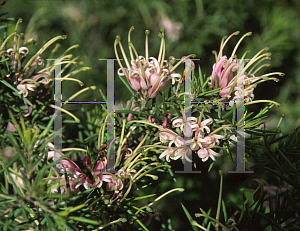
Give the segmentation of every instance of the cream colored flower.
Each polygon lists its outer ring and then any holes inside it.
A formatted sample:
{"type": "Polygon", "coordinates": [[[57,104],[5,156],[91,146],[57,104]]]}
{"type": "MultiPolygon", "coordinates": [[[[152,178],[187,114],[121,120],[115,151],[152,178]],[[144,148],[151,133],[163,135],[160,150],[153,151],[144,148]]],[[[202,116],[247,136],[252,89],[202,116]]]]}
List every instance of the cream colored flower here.
{"type": "Polygon", "coordinates": [[[201,148],[203,149],[199,149],[198,153],[197,151],[199,158],[201,158],[203,162],[207,161],[209,157],[214,161],[215,161],[215,157],[217,157],[221,156],[221,154],[214,152],[212,149],[208,148],[201,148]]]}
{"type": "Polygon", "coordinates": [[[179,127],[181,132],[183,132],[185,136],[190,137],[193,135],[193,131],[196,131],[199,127],[197,123],[197,118],[195,117],[188,117],[187,119],[183,117],[180,117],[176,119],[172,123],[174,127],[179,127]]]}
{"type": "Polygon", "coordinates": [[[18,94],[23,94],[25,98],[26,96],[27,98],[28,92],[29,91],[27,90],[34,91],[34,88],[37,87],[33,84],[29,84],[25,83],[26,84],[19,84],[17,85],[17,89],[19,90],[18,94]]]}

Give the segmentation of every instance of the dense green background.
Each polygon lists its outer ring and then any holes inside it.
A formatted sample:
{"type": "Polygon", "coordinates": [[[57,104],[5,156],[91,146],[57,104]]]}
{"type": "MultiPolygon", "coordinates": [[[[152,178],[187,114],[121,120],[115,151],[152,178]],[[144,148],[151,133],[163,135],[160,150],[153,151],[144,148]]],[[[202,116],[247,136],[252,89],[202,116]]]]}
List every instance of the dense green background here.
{"type": "MultiPolygon", "coordinates": [[[[98,58],[115,58],[113,47],[114,40],[116,35],[121,35],[124,47],[127,42],[127,33],[132,24],[136,28],[132,34],[132,40],[140,55],[144,55],[145,29],[151,29],[150,42],[150,55],[154,57],[158,55],[160,40],[157,36],[161,23],[162,17],[167,16],[173,21],[182,23],[183,27],[178,41],[170,41],[167,34],[166,47],[166,56],[172,55],[178,58],[194,52],[201,59],[199,63],[206,74],[210,76],[212,66],[214,62],[214,57],[210,51],[219,49],[219,45],[222,37],[238,30],[242,33],[232,39],[225,50],[229,56],[240,36],[249,31],[253,32],[252,37],[247,37],[242,43],[237,52],[239,57],[247,50],[251,50],[248,59],[265,46],[269,47],[272,54],[271,67],[262,71],[267,72],[280,71],[286,74],[279,83],[269,82],[262,84],[255,89],[255,99],[274,99],[283,105],[279,108],[274,109],[274,117],[278,120],[281,114],[285,114],[282,129],[286,131],[291,130],[296,125],[300,125],[299,113],[300,107],[299,102],[300,64],[299,42],[300,34],[300,3],[296,1],[255,0],[243,1],[220,1],[183,0],[175,1],[98,1],[94,0],[84,1],[25,1],[11,0],[3,7],[3,11],[8,11],[10,16],[24,19],[20,31],[27,32],[26,39],[33,37],[38,39],[38,48],[49,39],[57,35],[64,34],[68,35],[68,39],[61,42],[62,50],[74,44],[81,44],[77,54],[87,54],[84,60],[86,65],[93,68],[89,73],[85,72],[79,77],[88,85],[95,85],[105,89],[106,71],[105,61],[99,61],[98,58]]],[[[129,98],[128,92],[122,87],[122,83],[116,77],[116,99],[129,98]]],[[[100,98],[96,90],[93,97],[91,92],[83,95],[80,100],[100,98]]],[[[67,85],[71,89],[80,89],[77,83],[67,85]]],[[[73,91],[65,90],[66,96],[71,95],[73,91]]]]}
{"type": "MultiPolygon", "coordinates": [[[[279,71],[286,74],[278,83],[272,82],[266,82],[258,86],[254,91],[255,99],[273,99],[282,105],[278,108],[273,107],[273,121],[270,126],[276,125],[281,115],[286,114],[281,127],[283,131],[287,132],[300,125],[300,90],[299,86],[300,82],[300,2],[296,0],[292,1],[268,0],[250,0],[246,1],[224,0],[209,1],[195,0],[145,1],[141,0],[121,1],[99,1],[95,0],[81,1],[25,1],[9,0],[1,11],[8,12],[8,17],[23,18],[19,31],[25,32],[25,39],[32,37],[36,38],[38,42],[36,47],[31,48],[32,54],[51,38],[58,35],[64,34],[68,35],[68,39],[61,42],[61,52],[75,44],[81,45],[75,53],[87,55],[83,59],[86,66],[92,67],[92,71],[80,73],[77,77],[84,82],[86,86],[95,85],[105,91],[106,85],[106,66],[105,61],[99,61],[99,58],[115,58],[113,47],[115,36],[120,34],[124,48],[127,41],[127,34],[130,27],[135,26],[132,36],[132,40],[140,55],[144,55],[145,30],[150,28],[151,32],[149,43],[151,56],[157,57],[159,50],[160,38],[157,36],[163,17],[168,17],[175,22],[183,23],[178,41],[171,41],[166,35],[166,57],[171,55],[178,58],[193,53],[202,60],[195,64],[200,64],[203,72],[210,76],[214,60],[213,50],[219,50],[220,42],[223,36],[228,35],[237,30],[241,31],[240,35],[233,37],[226,47],[224,54],[230,55],[238,39],[245,33],[252,31],[253,35],[244,40],[236,53],[239,57],[247,50],[252,50],[247,57],[250,58],[267,45],[272,53],[271,67],[263,69],[261,74],[270,72],[279,71]]],[[[160,194],[174,187],[183,187],[187,190],[178,197],[179,193],[164,200],[156,207],[157,211],[172,218],[172,222],[174,230],[185,230],[189,229],[186,217],[183,212],[180,203],[184,203],[191,213],[199,212],[198,206],[206,210],[212,206],[216,209],[219,180],[216,172],[220,167],[216,166],[209,174],[205,173],[210,163],[206,163],[202,174],[177,175],[177,184],[173,184],[171,178],[167,175],[165,181],[156,182],[151,189],[160,194]]],[[[247,174],[228,174],[225,178],[226,199],[242,200],[236,196],[237,188],[243,180],[247,178],[247,174]]],[[[116,76],[116,101],[129,99],[129,93],[116,76]]],[[[69,82],[63,90],[64,99],[81,89],[78,84],[69,82]]],[[[90,91],[82,95],[76,100],[102,100],[98,91],[90,91]]],[[[248,109],[258,111],[263,105],[253,105],[248,109]]],[[[178,170],[182,168],[177,161],[174,167],[178,170]]],[[[47,53],[42,57],[47,58],[47,53]]]]}

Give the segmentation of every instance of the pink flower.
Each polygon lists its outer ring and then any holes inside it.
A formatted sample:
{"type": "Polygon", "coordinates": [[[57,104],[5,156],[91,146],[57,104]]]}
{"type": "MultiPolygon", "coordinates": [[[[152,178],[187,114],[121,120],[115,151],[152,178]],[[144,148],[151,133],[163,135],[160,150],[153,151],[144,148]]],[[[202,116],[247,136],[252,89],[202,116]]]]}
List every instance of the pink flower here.
{"type": "Polygon", "coordinates": [[[166,159],[169,163],[170,161],[170,156],[175,150],[175,148],[173,147],[171,147],[167,149],[159,156],[160,159],[164,159],[162,158],[166,157],[166,159]]]}
{"type": "MultiPolygon", "coordinates": [[[[164,156],[169,163],[171,158],[173,160],[181,159],[179,158],[184,159],[185,157],[184,148],[183,146],[178,148],[172,147],[170,147],[163,152],[159,157],[161,160],[162,158],[163,160],[164,156]]],[[[190,152],[187,154],[189,155],[192,153],[190,152]]],[[[186,160],[190,161],[189,159],[186,160]]]]}
{"type": "Polygon", "coordinates": [[[201,142],[200,146],[205,147],[211,146],[212,145],[214,146],[219,144],[219,140],[217,139],[223,139],[226,137],[222,135],[215,135],[217,134],[210,135],[209,133],[209,135],[203,138],[199,138],[200,144],[201,142]]]}
{"type": "Polygon", "coordinates": [[[106,169],[106,159],[101,157],[100,161],[99,159],[93,169],[92,168],[91,162],[89,156],[85,156],[83,162],[83,164],[86,168],[87,172],[91,172],[92,178],[89,177],[85,174],[82,171],[75,163],[68,158],[66,158],[60,161],[61,167],[60,165],[61,173],[65,171],[73,176],[69,179],[75,184],[75,189],[82,185],[87,189],[91,188],[92,187],[96,187],[100,188],[102,186],[103,182],[111,182],[112,178],[112,176],[108,174],[103,173],[106,169]]]}
{"type": "MultiPolygon", "coordinates": [[[[180,158],[192,162],[192,161],[189,157],[192,153],[192,151],[198,151],[198,156],[203,160],[201,161],[206,161],[209,157],[215,161],[215,157],[221,156],[221,154],[215,152],[211,148],[219,148],[220,139],[224,139],[226,135],[219,135],[215,134],[218,130],[227,128],[219,128],[213,132],[205,136],[205,134],[210,132],[210,129],[207,125],[213,122],[212,118],[207,119],[201,122],[201,120],[199,117],[199,121],[194,117],[190,117],[186,120],[182,117],[178,117],[173,122],[173,126],[179,128],[180,128],[180,132],[186,134],[184,135],[191,138],[188,140],[186,140],[182,137],[178,135],[170,129],[160,129],[159,135],[161,143],[168,143],[169,148],[168,148],[158,157],[161,159],[165,157],[168,162],[171,159],[175,159],[175,160],[180,158]],[[175,147],[171,146],[175,143],[175,147]]],[[[203,114],[203,110],[199,116],[202,117],[203,114]]]]}
{"type": "Polygon", "coordinates": [[[169,146],[170,148],[172,144],[175,144],[176,148],[177,147],[183,146],[185,142],[184,139],[171,130],[169,129],[162,129],[163,131],[159,133],[160,137],[160,141],[163,143],[165,143],[169,142],[169,146]]]}
{"type": "Polygon", "coordinates": [[[159,134],[160,138],[160,141],[163,143],[168,143],[170,141],[175,140],[176,134],[174,136],[173,131],[169,130],[170,129],[166,129],[164,129],[169,131],[167,132],[160,132],[159,134]]]}
{"type": "Polygon", "coordinates": [[[233,78],[233,72],[237,70],[237,67],[238,65],[235,59],[231,63],[227,58],[227,56],[223,56],[222,58],[213,65],[213,71],[211,77],[211,81],[213,89],[215,85],[215,75],[217,75],[217,78],[219,87],[226,87],[228,84],[233,78]]]}
{"type": "Polygon", "coordinates": [[[209,157],[214,161],[215,161],[215,156],[217,157],[221,156],[221,154],[214,152],[212,149],[208,148],[201,148],[203,149],[199,149],[199,151],[197,153],[199,157],[200,158],[201,158],[203,162],[207,161],[209,157]]]}
{"type": "Polygon", "coordinates": [[[9,122],[8,123],[6,130],[12,132],[16,132],[17,130],[14,125],[13,123],[9,122]]]}
{"type": "Polygon", "coordinates": [[[109,191],[115,191],[117,192],[123,189],[123,185],[124,186],[121,180],[122,179],[116,179],[118,180],[111,179],[111,181],[107,183],[106,188],[109,191]]]}
{"type": "Polygon", "coordinates": [[[205,125],[207,125],[211,123],[212,123],[213,119],[212,121],[212,118],[208,118],[210,119],[207,119],[201,122],[199,127],[197,131],[200,130],[200,133],[203,134],[204,134],[204,130],[206,130],[207,133],[210,133],[210,130],[208,126],[205,125]]]}
{"type": "Polygon", "coordinates": [[[129,62],[124,51],[120,40],[120,36],[117,36],[115,41],[114,48],[116,56],[120,66],[118,73],[119,76],[125,76],[127,80],[132,88],[140,93],[143,97],[150,98],[154,98],[158,92],[163,90],[169,80],[172,80],[172,84],[175,84],[175,81],[181,79],[181,75],[177,73],[173,73],[178,65],[191,56],[186,56],[178,63],[173,67],[176,60],[173,56],[168,59],[173,63],[170,66],[168,61],[164,59],[165,57],[165,48],[164,29],[162,28],[160,33],[161,39],[161,45],[158,58],[150,57],[149,59],[148,48],[148,36],[150,33],[147,29],[146,34],[146,56],[139,56],[135,48],[130,40],[130,36],[132,31],[135,27],[132,27],[129,32],[128,39],[131,60],[129,62]],[[123,67],[118,54],[117,49],[117,45],[119,45],[125,62],[127,67],[123,67]],[[135,59],[133,54],[135,54],[135,59]]]}
{"type": "Polygon", "coordinates": [[[183,117],[180,117],[176,119],[172,123],[174,127],[179,127],[182,134],[182,132],[183,132],[185,136],[190,137],[193,135],[193,131],[196,131],[199,127],[197,123],[197,118],[193,117],[188,117],[187,119],[183,117]]]}
{"type": "MultiPolygon", "coordinates": [[[[239,34],[239,32],[232,33],[225,41],[226,36],[223,38],[221,44],[219,54],[215,53],[216,58],[216,62],[213,66],[213,70],[211,76],[211,83],[213,90],[215,87],[215,79],[217,76],[218,83],[218,87],[222,88],[218,95],[222,98],[237,100],[237,104],[245,99],[245,103],[246,102],[252,101],[254,97],[253,91],[257,84],[265,81],[269,80],[279,81],[275,78],[265,78],[268,76],[276,74],[282,76],[284,74],[277,72],[271,73],[257,77],[255,76],[256,72],[260,70],[263,66],[268,66],[268,64],[264,64],[254,70],[255,67],[262,61],[268,59],[271,54],[269,53],[260,54],[269,48],[265,48],[258,52],[248,63],[242,64],[246,55],[249,51],[245,52],[240,61],[239,62],[235,54],[235,53],[239,45],[244,38],[251,35],[251,32],[245,34],[238,42],[229,58],[222,54],[224,48],[227,42],[235,35],[239,34]],[[230,95],[230,89],[233,90],[230,95]],[[252,66],[253,66],[249,71],[248,69],[252,66]],[[256,61],[256,65],[252,65],[255,63],[256,61]]],[[[234,102],[230,102],[230,106],[232,106],[234,102]]]]}

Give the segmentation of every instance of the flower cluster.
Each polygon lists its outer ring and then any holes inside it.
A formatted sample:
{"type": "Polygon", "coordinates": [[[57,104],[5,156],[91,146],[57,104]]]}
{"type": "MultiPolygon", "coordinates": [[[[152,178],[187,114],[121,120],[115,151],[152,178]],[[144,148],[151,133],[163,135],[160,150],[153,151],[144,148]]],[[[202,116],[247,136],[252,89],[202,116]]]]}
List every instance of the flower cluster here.
{"type": "MultiPolygon", "coordinates": [[[[261,75],[263,76],[255,76],[256,73],[262,68],[270,64],[264,64],[257,68],[256,67],[264,60],[269,60],[271,53],[262,53],[269,48],[265,48],[260,51],[248,62],[244,64],[246,54],[250,51],[245,52],[239,62],[235,54],[235,53],[239,45],[244,38],[251,35],[251,32],[245,34],[238,42],[229,58],[228,59],[226,55],[222,56],[223,49],[230,38],[234,36],[239,34],[239,32],[235,32],[226,39],[226,37],[223,38],[221,44],[219,54],[215,52],[216,62],[213,66],[213,70],[211,76],[211,85],[213,89],[220,88],[219,96],[226,99],[226,100],[233,100],[237,102],[237,104],[245,99],[245,102],[249,102],[253,100],[254,96],[253,92],[255,87],[260,83],[269,80],[279,81],[275,78],[269,78],[268,76],[274,75],[278,75],[283,76],[283,73],[277,72],[261,75]],[[253,67],[250,69],[251,65],[253,67]]],[[[231,101],[230,105],[231,107],[234,101],[231,101]]]]}
{"type": "MultiPolygon", "coordinates": [[[[67,157],[60,161],[60,165],[58,165],[61,172],[62,173],[66,172],[69,176],[69,182],[71,190],[74,191],[82,185],[87,189],[95,187],[101,188],[104,182],[109,182],[111,185],[107,184],[107,190],[112,190],[112,184],[117,185],[113,180],[113,176],[108,173],[103,173],[106,169],[105,158],[101,158],[97,162],[93,168],[91,162],[89,156],[85,156],[83,162],[84,167],[85,165],[86,173],[85,173],[79,168],[77,164],[72,161],[67,157]]],[[[65,180],[63,175],[60,179],[60,184],[62,184],[65,190],[65,180]]],[[[53,192],[58,192],[56,183],[51,190],[53,192]]],[[[122,189],[123,185],[120,181],[118,183],[118,189],[122,189]]],[[[53,178],[51,180],[57,180],[60,178],[53,178]]]]}
{"type": "MultiPolygon", "coordinates": [[[[41,97],[45,97],[45,95],[50,93],[45,92],[41,86],[38,91],[36,91],[41,83],[45,85],[49,84],[51,80],[50,75],[51,77],[51,72],[47,71],[42,72],[34,75],[31,75],[34,73],[36,66],[43,66],[44,62],[40,55],[37,56],[28,67],[27,69],[21,69],[22,65],[21,60],[26,57],[30,50],[26,47],[20,47],[18,51],[12,48],[8,49],[3,54],[11,60],[11,64],[12,72],[7,74],[6,76],[9,83],[16,86],[18,93],[24,95],[24,97],[27,97],[30,91],[34,92],[41,97]]],[[[23,111],[27,114],[23,115],[26,117],[30,115],[32,111],[33,107],[24,101],[24,102],[28,109],[27,111],[23,111]]]]}
{"type": "Polygon", "coordinates": [[[174,57],[169,57],[168,61],[164,59],[165,57],[165,47],[164,30],[162,27],[159,35],[161,38],[161,44],[159,54],[157,59],[153,57],[149,57],[148,50],[148,35],[151,33],[146,29],[146,57],[142,56],[139,56],[135,48],[130,40],[130,35],[134,27],[131,27],[128,35],[130,56],[131,58],[131,63],[129,63],[123,48],[120,40],[120,36],[116,37],[114,48],[117,59],[121,68],[117,71],[119,76],[125,76],[130,85],[133,89],[137,91],[145,97],[152,98],[156,96],[158,92],[163,90],[169,80],[172,80],[172,84],[174,85],[176,81],[181,80],[181,75],[177,73],[173,73],[176,68],[186,59],[193,55],[188,56],[183,59],[174,66],[173,65],[176,60],[174,57]],[[119,58],[117,50],[117,45],[119,45],[124,59],[126,64],[127,68],[124,68],[119,58]],[[134,58],[133,51],[135,54],[136,58],[134,58]]]}
{"type": "MultiPolygon", "coordinates": [[[[15,82],[13,83],[18,84],[16,88],[20,91],[17,93],[25,95],[23,96],[27,98],[28,92],[28,90],[33,91],[37,87],[39,83],[48,84],[51,80],[50,76],[52,72],[46,71],[32,76],[37,65],[42,67],[44,65],[44,61],[39,54],[30,65],[30,66],[23,75],[21,72],[21,68],[22,66],[21,59],[25,58],[29,52],[29,49],[26,47],[20,47],[18,51],[16,51],[16,49],[11,48],[7,49],[4,53],[5,56],[11,58],[11,62],[12,64],[11,66],[15,76],[15,82]],[[40,79],[42,79],[42,81],[36,82],[40,79]]],[[[10,78],[12,77],[9,73],[6,77],[10,78]]]]}
{"type": "Polygon", "coordinates": [[[215,134],[218,130],[225,128],[223,127],[219,128],[211,133],[210,129],[207,125],[212,124],[212,117],[201,122],[202,112],[198,120],[196,117],[189,117],[187,118],[183,117],[175,118],[172,124],[175,128],[179,128],[181,134],[183,133],[186,138],[186,140],[182,137],[170,129],[162,128],[159,134],[161,143],[168,143],[168,148],[158,157],[161,159],[165,157],[168,162],[171,159],[175,160],[181,158],[191,162],[192,161],[188,158],[192,153],[192,151],[196,151],[199,157],[204,162],[210,158],[215,162],[215,158],[222,155],[212,150],[213,148],[217,148],[221,149],[219,139],[224,139],[226,135],[219,135],[215,134]],[[175,147],[172,146],[174,143],[175,147]]]}
{"type": "MultiPolygon", "coordinates": [[[[103,185],[103,183],[106,183],[106,191],[113,191],[117,193],[122,190],[124,186],[125,174],[126,174],[132,177],[132,173],[136,171],[126,172],[122,169],[117,172],[118,173],[113,174],[107,171],[106,172],[107,164],[106,159],[107,158],[103,157],[98,160],[94,166],[91,163],[90,157],[86,155],[83,160],[83,166],[86,168],[83,170],[75,163],[67,157],[65,157],[55,166],[61,171],[62,175],[58,177],[52,177],[48,183],[52,185],[51,193],[66,193],[67,188],[66,181],[64,173],[68,174],[69,183],[71,191],[74,193],[78,192],[80,186],[82,186],[86,189],[93,188],[101,188],[103,185]]],[[[50,156],[54,157],[54,154],[49,152],[50,156]]],[[[50,143],[49,148],[54,147],[50,143]]]]}

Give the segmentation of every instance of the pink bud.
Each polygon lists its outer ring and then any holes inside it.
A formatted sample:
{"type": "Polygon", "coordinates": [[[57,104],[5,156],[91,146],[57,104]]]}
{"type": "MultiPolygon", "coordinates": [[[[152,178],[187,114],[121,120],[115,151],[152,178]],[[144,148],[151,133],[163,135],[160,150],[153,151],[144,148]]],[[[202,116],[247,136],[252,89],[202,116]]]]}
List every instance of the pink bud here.
{"type": "Polygon", "coordinates": [[[134,77],[130,78],[130,84],[133,89],[137,91],[139,90],[141,86],[139,81],[138,78],[134,77]]]}
{"type": "Polygon", "coordinates": [[[15,124],[13,124],[10,122],[9,121],[6,129],[6,130],[12,132],[13,132],[17,131],[14,125],[15,124]]]}
{"type": "Polygon", "coordinates": [[[94,172],[96,175],[100,173],[101,171],[105,171],[106,169],[106,163],[105,158],[101,158],[97,163],[94,168],[94,172]]]}
{"type": "Polygon", "coordinates": [[[90,157],[86,155],[85,157],[84,155],[83,164],[85,166],[90,166],[91,164],[90,157]]]}
{"type": "MultiPolygon", "coordinates": [[[[191,60],[190,59],[191,65],[192,70],[194,67],[195,69],[195,65],[193,61],[191,60]]],[[[185,59],[187,57],[185,56],[184,56],[180,59],[185,59]]]]}

